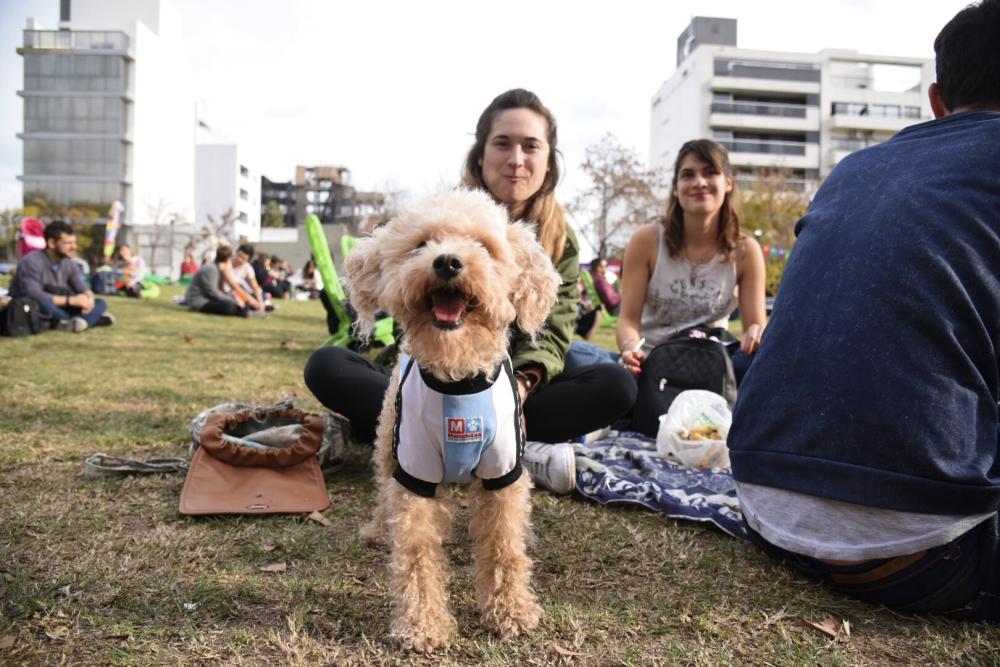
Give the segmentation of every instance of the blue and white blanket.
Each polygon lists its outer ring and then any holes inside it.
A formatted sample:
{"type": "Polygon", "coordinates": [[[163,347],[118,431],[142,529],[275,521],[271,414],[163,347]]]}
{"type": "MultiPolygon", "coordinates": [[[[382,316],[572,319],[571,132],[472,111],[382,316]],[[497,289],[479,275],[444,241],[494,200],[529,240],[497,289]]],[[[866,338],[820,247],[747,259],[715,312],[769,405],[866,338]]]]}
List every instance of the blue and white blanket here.
{"type": "Polygon", "coordinates": [[[613,433],[611,437],[585,444],[576,444],[577,490],[584,496],[601,504],[616,503],[635,503],[663,513],[672,518],[711,523],[730,535],[741,537],[746,536],[737,498],[735,483],[729,469],[693,470],[685,468],[658,454],[654,440],[641,434],[627,432],[613,433]]]}

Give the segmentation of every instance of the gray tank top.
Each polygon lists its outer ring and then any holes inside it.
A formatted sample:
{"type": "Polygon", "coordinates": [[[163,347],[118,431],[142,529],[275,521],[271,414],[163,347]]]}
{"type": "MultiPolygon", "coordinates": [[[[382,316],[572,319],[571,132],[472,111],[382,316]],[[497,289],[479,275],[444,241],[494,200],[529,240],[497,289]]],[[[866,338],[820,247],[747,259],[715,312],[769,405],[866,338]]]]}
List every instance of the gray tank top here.
{"type": "Polygon", "coordinates": [[[665,242],[663,228],[658,225],[658,242],[659,250],[656,264],[648,285],[640,323],[640,334],[645,340],[644,351],[648,352],[677,332],[695,325],[726,326],[730,315],[736,307],[736,265],[734,260],[726,261],[721,253],[705,264],[698,264],[679,257],[670,257],[665,242]]]}

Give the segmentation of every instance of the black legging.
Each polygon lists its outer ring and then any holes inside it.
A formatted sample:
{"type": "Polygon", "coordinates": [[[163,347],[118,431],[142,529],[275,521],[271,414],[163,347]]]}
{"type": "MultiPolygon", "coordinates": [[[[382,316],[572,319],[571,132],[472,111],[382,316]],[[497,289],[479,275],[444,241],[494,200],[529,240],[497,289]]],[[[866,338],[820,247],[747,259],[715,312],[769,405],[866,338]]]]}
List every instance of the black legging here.
{"type": "Polygon", "coordinates": [[[197,310],[202,313],[231,316],[241,316],[245,314],[245,308],[234,301],[228,300],[209,300],[197,310]]]}
{"type": "MultiPolygon", "coordinates": [[[[527,439],[537,441],[555,443],[569,440],[611,424],[631,408],[636,396],[636,383],[624,368],[615,364],[598,364],[579,368],[561,374],[531,395],[524,405],[527,439]]],[[[349,419],[357,439],[364,441],[374,440],[377,421],[392,371],[348,349],[330,346],[318,349],[310,358],[304,372],[306,385],[323,405],[349,419]]]]}

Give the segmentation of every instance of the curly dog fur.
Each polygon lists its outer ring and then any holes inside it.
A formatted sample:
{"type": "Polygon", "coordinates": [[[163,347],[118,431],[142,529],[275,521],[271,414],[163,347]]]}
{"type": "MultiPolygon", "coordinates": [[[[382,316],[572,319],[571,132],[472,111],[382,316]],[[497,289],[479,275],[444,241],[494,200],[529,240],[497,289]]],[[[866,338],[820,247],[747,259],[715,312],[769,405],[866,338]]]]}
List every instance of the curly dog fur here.
{"type": "MultiPolygon", "coordinates": [[[[481,192],[453,191],[424,200],[359,243],[347,258],[346,271],[353,304],[358,311],[360,328],[368,331],[379,309],[393,316],[404,331],[403,351],[411,355],[421,368],[446,382],[492,372],[507,353],[510,326],[515,322],[525,332],[538,332],[555,302],[560,279],[528,224],[509,223],[506,211],[481,192]],[[448,261],[457,268],[448,276],[448,261]]],[[[446,644],[456,626],[447,599],[448,569],[442,543],[450,524],[450,510],[442,501],[440,487],[435,498],[425,498],[406,489],[392,477],[395,466],[392,443],[401,368],[395,367],[380,415],[374,460],[379,502],[372,520],[361,532],[368,540],[388,540],[391,548],[390,576],[394,610],[389,635],[404,648],[426,652],[446,644]]],[[[474,547],[476,599],[483,624],[504,638],[535,627],[542,612],[530,587],[532,563],[525,550],[530,528],[530,479],[524,474],[515,483],[498,490],[485,490],[479,480],[473,480],[469,491],[472,516],[469,528],[474,547]]]]}

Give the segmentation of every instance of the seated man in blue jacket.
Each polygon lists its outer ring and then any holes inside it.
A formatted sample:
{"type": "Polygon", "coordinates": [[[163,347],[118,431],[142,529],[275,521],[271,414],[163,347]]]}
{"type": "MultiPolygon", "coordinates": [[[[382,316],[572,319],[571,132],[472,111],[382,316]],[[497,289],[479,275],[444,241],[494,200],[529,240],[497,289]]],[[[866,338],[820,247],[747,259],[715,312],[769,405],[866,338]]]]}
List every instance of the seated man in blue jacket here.
{"type": "Polygon", "coordinates": [[[62,330],[78,333],[94,326],[106,326],[114,323],[113,315],[106,313],[106,301],[96,298],[85,282],[78,266],[72,259],[76,254],[76,238],[72,227],[64,221],[53,221],[44,228],[45,249],[36,250],[27,254],[18,262],[10,290],[12,297],[30,297],[39,302],[42,312],[52,320],[54,326],[62,330]]]}
{"type": "Polygon", "coordinates": [[[970,619],[1000,619],[998,403],[1000,399],[1000,43],[1000,0],[984,0],[959,12],[935,39],[937,81],[928,91],[935,120],[907,127],[889,141],[847,156],[829,175],[795,229],[798,236],[760,352],[741,387],[729,439],[733,471],[750,536],[768,553],[850,595],[906,611],[934,612],[970,619]]]}

